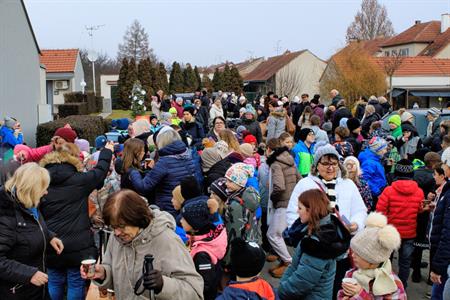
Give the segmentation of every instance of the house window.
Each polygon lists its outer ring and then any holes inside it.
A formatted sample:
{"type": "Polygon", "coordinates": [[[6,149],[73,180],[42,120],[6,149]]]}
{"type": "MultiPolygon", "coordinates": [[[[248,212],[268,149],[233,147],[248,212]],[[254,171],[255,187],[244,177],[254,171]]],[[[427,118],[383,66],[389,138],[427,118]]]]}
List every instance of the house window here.
{"type": "Polygon", "coordinates": [[[392,56],[396,56],[397,54],[397,50],[393,50],[391,51],[392,55],[392,56]]]}
{"type": "Polygon", "coordinates": [[[385,56],[388,57],[390,56],[390,52],[389,51],[385,51],[385,56]]]}
{"type": "Polygon", "coordinates": [[[405,49],[400,49],[400,56],[409,56],[409,48],[403,48],[405,49]]]}

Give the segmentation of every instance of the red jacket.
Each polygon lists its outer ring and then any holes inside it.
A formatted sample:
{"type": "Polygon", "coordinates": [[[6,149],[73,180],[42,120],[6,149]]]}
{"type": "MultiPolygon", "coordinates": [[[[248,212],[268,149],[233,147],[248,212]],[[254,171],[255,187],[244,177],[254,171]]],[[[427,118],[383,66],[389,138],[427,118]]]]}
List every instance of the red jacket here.
{"type": "Polygon", "coordinates": [[[394,225],[400,234],[402,239],[410,239],[416,237],[416,221],[418,213],[422,210],[422,202],[424,199],[424,194],[415,181],[411,180],[398,180],[393,182],[391,186],[386,187],[379,197],[376,209],[379,212],[383,213],[388,219],[388,223],[394,225]]]}

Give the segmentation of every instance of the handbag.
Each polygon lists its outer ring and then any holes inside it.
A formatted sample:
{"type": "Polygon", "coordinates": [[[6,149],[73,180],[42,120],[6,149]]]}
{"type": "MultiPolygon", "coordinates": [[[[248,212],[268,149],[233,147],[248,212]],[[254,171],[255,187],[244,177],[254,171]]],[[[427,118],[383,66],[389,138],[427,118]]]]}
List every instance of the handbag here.
{"type": "Polygon", "coordinates": [[[287,115],[285,116],[286,122],[286,131],[292,135],[296,132],[295,131],[296,128],[291,118],[287,115]]]}

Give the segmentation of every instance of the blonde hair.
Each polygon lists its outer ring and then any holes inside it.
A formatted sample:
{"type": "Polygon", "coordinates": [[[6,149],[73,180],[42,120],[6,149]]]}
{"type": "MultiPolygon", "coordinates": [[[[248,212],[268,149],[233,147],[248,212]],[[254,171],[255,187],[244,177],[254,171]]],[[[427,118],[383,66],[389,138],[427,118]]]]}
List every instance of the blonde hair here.
{"type": "Polygon", "coordinates": [[[219,134],[219,139],[227,143],[228,147],[228,149],[236,152],[240,153],[240,147],[239,142],[232,130],[227,129],[223,129],[219,134]]]}
{"type": "Polygon", "coordinates": [[[173,143],[177,141],[182,141],[181,136],[173,129],[169,127],[169,128],[164,130],[164,132],[162,128],[156,138],[156,144],[158,149],[161,149],[168,145],[173,143]]]}
{"type": "Polygon", "coordinates": [[[48,187],[50,183],[50,176],[48,172],[45,168],[39,166],[37,163],[31,162],[32,163],[27,163],[18,168],[14,174],[5,184],[5,189],[16,197],[19,202],[23,204],[27,208],[38,207],[41,198],[48,187]]]}
{"type": "Polygon", "coordinates": [[[144,133],[149,132],[150,132],[150,123],[145,119],[142,119],[135,121],[132,125],[134,131],[133,131],[135,136],[138,136],[144,133]]]}
{"type": "Polygon", "coordinates": [[[366,115],[370,115],[376,112],[375,107],[372,105],[366,105],[365,111],[366,115]]]}

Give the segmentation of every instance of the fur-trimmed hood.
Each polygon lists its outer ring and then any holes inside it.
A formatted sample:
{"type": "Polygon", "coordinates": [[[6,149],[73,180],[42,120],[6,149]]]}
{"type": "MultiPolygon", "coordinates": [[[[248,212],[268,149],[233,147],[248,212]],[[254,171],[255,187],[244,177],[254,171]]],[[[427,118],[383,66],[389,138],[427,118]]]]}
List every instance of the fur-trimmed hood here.
{"type": "Polygon", "coordinates": [[[63,182],[73,175],[74,173],[83,171],[83,167],[81,162],[78,158],[73,156],[66,152],[54,151],[44,156],[44,158],[40,161],[40,165],[48,170],[50,174],[52,184],[63,182]]]}
{"type": "Polygon", "coordinates": [[[286,114],[284,110],[285,109],[278,109],[270,113],[270,117],[271,116],[282,119],[285,118],[286,114]]]}

